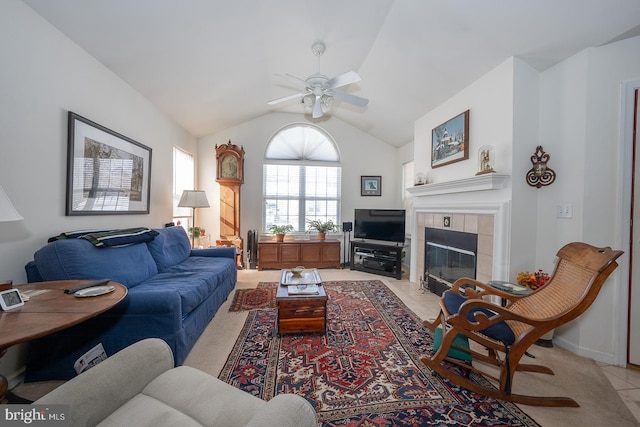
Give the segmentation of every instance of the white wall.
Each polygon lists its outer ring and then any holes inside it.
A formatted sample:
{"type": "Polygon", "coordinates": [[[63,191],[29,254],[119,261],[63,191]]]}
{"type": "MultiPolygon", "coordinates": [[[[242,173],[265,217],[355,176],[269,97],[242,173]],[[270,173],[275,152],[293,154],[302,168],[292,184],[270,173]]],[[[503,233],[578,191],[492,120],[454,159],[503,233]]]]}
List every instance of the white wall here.
{"type": "MultiPolygon", "coordinates": [[[[246,239],[248,229],[262,230],[262,166],[266,147],[271,137],[279,130],[288,124],[308,122],[303,114],[271,113],[248,122],[199,139],[198,175],[199,189],[205,190],[212,207],[208,209],[198,209],[198,221],[214,239],[219,235],[219,186],[215,181],[216,171],[215,146],[225,144],[230,140],[234,144],[243,146],[245,151],[245,179],[241,191],[241,236],[246,239]]],[[[396,147],[357,130],[337,118],[333,118],[316,124],[328,133],[336,141],[342,160],[342,194],[341,221],[353,221],[354,208],[401,208],[400,169],[396,147]],[[360,197],[360,175],[380,175],[382,179],[382,197],[360,197]]]]}
{"type": "MultiPolygon", "coordinates": [[[[537,72],[519,59],[510,59],[432,111],[416,121],[414,151],[416,170],[426,172],[431,182],[444,182],[472,176],[477,169],[477,149],[484,144],[494,145],[496,153],[496,171],[511,174],[511,216],[509,262],[510,279],[514,281],[517,271],[541,268],[552,272],[556,251],[566,243],[576,241],[628,250],[620,236],[629,222],[628,213],[623,210],[622,142],[620,137],[621,121],[621,82],[640,79],[640,37],[601,47],[588,49],[542,73],[537,72]],[[470,159],[433,170],[429,168],[430,158],[431,129],[466,109],[470,109],[470,159]],[[558,175],[553,185],[539,189],[525,185],[525,175],[532,165],[529,158],[540,144],[551,157],[549,165],[558,175]],[[573,203],[573,219],[556,219],[555,208],[560,203],[573,203]]],[[[556,341],[576,353],[609,363],[622,363],[626,346],[616,338],[626,336],[626,274],[629,260],[625,254],[619,261],[620,266],[609,279],[592,307],[579,319],[557,330],[556,341]]]]}
{"type": "Polygon", "coordinates": [[[444,182],[474,176],[478,169],[478,149],[484,145],[493,145],[496,154],[495,165],[497,172],[508,174],[511,170],[511,150],[513,127],[511,118],[513,107],[512,95],[513,79],[513,59],[510,59],[467,87],[438,107],[417,120],[415,124],[414,154],[415,170],[426,174],[429,183],[444,182]],[[463,112],[470,109],[469,126],[469,159],[433,169],[431,167],[431,155],[432,129],[463,112]]]}
{"type": "MultiPolygon", "coordinates": [[[[559,174],[558,182],[550,187],[548,192],[541,193],[539,207],[552,206],[561,202],[573,203],[574,219],[560,219],[547,215],[539,215],[538,228],[540,235],[537,246],[538,258],[552,249],[570,241],[583,241],[598,246],[607,246],[628,251],[628,243],[622,241],[620,230],[629,226],[629,213],[623,210],[622,178],[621,101],[621,82],[640,78],[640,36],[605,46],[586,50],[543,73],[541,81],[541,138],[556,142],[557,157],[552,155],[553,166],[559,174]]],[[[577,353],[608,363],[621,363],[626,360],[626,346],[616,338],[626,336],[627,285],[628,253],[619,260],[620,266],[605,284],[593,306],[580,319],[560,329],[559,343],[577,353]]]]}
{"type": "MultiPolygon", "coordinates": [[[[2,62],[0,69],[0,125],[0,183],[24,220],[12,223],[0,223],[0,279],[11,279],[17,284],[26,282],[24,266],[38,248],[46,244],[48,237],[73,229],[137,226],[159,227],[172,219],[172,145],[177,145],[197,154],[197,145],[195,139],[169,119],[129,86],[18,0],[3,0],[0,5],[0,55],[2,62]],[[134,215],[65,217],[67,131],[67,114],[70,110],[152,148],[151,208],[149,215],[134,215]]],[[[21,356],[19,347],[14,347],[0,362],[0,371],[14,383],[21,356]]]]}

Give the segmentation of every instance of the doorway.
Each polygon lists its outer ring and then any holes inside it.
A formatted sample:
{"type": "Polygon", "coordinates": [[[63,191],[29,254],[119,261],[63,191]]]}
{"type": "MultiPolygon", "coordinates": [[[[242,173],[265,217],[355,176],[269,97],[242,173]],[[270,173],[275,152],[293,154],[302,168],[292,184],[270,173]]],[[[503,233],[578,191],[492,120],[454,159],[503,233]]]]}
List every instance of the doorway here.
{"type": "Polygon", "coordinates": [[[628,102],[627,108],[632,108],[633,113],[631,127],[631,133],[633,152],[632,179],[631,190],[632,195],[630,237],[630,252],[629,297],[628,346],[628,364],[640,367],[640,142],[638,136],[638,124],[640,120],[639,95],[640,89],[635,86],[628,102]]]}

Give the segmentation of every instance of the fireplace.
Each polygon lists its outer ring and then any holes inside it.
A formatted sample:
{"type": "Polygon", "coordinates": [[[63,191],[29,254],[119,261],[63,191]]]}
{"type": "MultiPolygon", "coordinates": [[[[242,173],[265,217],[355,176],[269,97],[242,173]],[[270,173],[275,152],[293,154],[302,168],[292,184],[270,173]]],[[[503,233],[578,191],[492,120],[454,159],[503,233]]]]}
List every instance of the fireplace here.
{"type": "Polygon", "coordinates": [[[446,290],[458,279],[464,277],[476,278],[478,234],[426,227],[425,232],[425,256],[424,263],[425,269],[423,277],[430,291],[440,296],[446,290]]]}
{"type": "MultiPolygon", "coordinates": [[[[510,239],[511,194],[510,175],[494,173],[451,181],[414,186],[406,189],[411,195],[413,206],[411,210],[412,234],[411,246],[410,281],[421,284],[425,270],[426,248],[425,228],[430,228],[462,232],[477,235],[477,247],[475,259],[475,279],[482,282],[493,280],[508,280],[510,260],[510,239]]],[[[458,247],[446,243],[445,246],[458,247]]]]}

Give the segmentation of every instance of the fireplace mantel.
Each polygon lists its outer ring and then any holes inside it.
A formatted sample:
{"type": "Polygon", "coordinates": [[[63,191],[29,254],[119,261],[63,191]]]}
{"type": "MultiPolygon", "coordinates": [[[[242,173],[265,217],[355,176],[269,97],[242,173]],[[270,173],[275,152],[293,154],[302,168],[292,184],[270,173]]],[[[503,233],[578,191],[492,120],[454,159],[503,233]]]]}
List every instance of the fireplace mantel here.
{"type": "Polygon", "coordinates": [[[407,191],[414,197],[470,192],[489,190],[497,190],[505,187],[511,175],[507,174],[491,173],[457,180],[438,183],[427,184],[406,188],[407,191]]]}

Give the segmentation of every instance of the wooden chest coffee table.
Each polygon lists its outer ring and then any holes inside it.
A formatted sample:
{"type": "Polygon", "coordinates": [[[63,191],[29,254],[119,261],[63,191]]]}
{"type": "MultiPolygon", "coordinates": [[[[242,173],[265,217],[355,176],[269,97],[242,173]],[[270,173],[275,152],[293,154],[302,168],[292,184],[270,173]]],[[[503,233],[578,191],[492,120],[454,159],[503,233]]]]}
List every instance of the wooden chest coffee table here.
{"type": "Polygon", "coordinates": [[[300,275],[293,275],[290,270],[282,270],[281,278],[276,297],[276,301],[278,312],[278,334],[316,332],[326,333],[326,310],[327,296],[321,282],[320,276],[316,268],[303,271],[300,275]],[[306,285],[317,285],[317,293],[311,294],[290,294],[289,287],[302,287],[306,285]]]}

